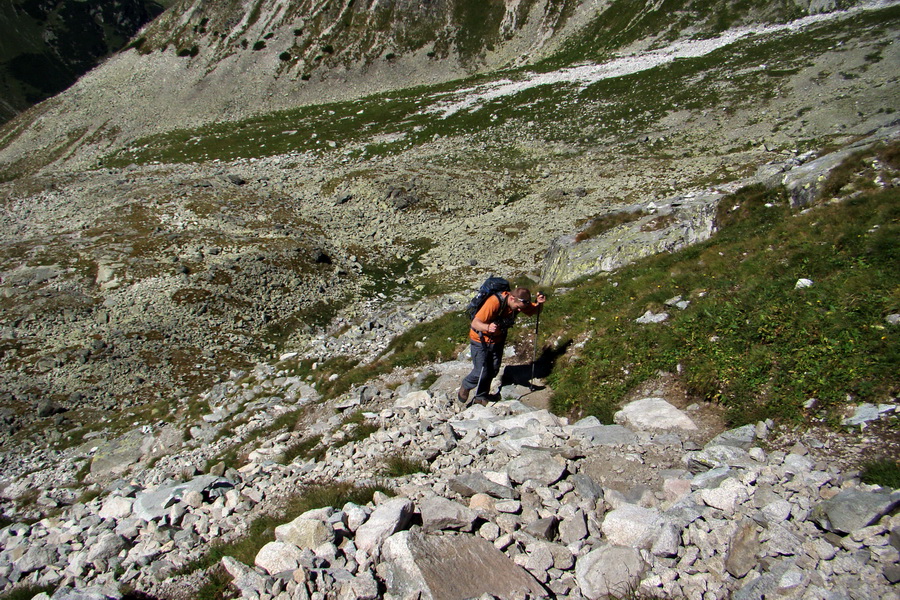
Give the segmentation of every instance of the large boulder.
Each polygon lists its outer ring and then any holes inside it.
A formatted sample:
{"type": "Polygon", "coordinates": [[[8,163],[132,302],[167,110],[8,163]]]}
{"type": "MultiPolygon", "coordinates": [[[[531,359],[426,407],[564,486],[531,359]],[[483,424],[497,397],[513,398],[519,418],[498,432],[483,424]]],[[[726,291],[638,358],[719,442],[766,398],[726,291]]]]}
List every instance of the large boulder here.
{"type": "Polygon", "coordinates": [[[570,282],[583,276],[612,271],[645,257],[665,252],[671,252],[708,239],[715,230],[714,220],[718,201],[722,195],[717,193],[671,197],[659,206],[646,207],[642,206],[632,207],[634,219],[629,222],[619,225],[595,237],[583,239],[573,235],[564,236],[553,242],[545,257],[541,274],[541,285],[558,285],[570,282]]]}
{"type": "Polygon", "coordinates": [[[512,481],[518,483],[523,483],[530,480],[536,481],[543,485],[552,485],[561,479],[566,474],[566,468],[563,463],[547,453],[541,452],[528,452],[512,460],[507,466],[506,471],[512,481]]]}
{"type": "Polygon", "coordinates": [[[143,459],[150,451],[153,445],[155,437],[136,428],[113,440],[100,443],[94,453],[90,468],[91,476],[97,478],[113,478],[126,472],[134,465],[143,459]]]}
{"type": "Polygon", "coordinates": [[[613,545],[607,545],[590,552],[576,560],[576,576],[582,595],[591,600],[598,600],[610,597],[626,597],[637,588],[646,566],[638,549],[613,545]]]}
{"type": "Polygon", "coordinates": [[[409,499],[400,497],[389,500],[379,505],[373,512],[367,521],[356,530],[355,543],[358,548],[370,554],[374,553],[389,536],[405,528],[411,521],[414,510],[413,502],[409,499]]]}
{"type": "Polygon", "coordinates": [[[630,403],[614,414],[614,420],[621,425],[627,425],[639,430],[666,430],[670,429],[691,430],[696,430],[697,426],[686,414],[662,398],[651,397],[653,398],[644,398],[630,403]]]}
{"type": "Polygon", "coordinates": [[[891,492],[885,491],[865,491],[860,489],[852,488],[840,492],[832,498],[822,502],[814,507],[811,517],[814,521],[824,528],[837,533],[846,534],[873,524],[900,505],[900,491],[891,492]]]}
{"type": "Polygon", "coordinates": [[[314,549],[322,544],[334,541],[335,533],[332,525],[320,519],[306,518],[302,515],[288,523],[280,525],[275,529],[275,539],[280,542],[288,543],[299,548],[314,549]]]}
{"type": "Polygon", "coordinates": [[[548,593],[536,579],[488,542],[480,537],[461,535],[433,535],[414,530],[397,533],[386,540],[382,549],[383,562],[379,566],[379,573],[386,583],[387,590],[393,597],[402,598],[420,591],[420,600],[463,600],[489,594],[495,597],[508,598],[529,594],[533,597],[548,597],[548,593]]]}

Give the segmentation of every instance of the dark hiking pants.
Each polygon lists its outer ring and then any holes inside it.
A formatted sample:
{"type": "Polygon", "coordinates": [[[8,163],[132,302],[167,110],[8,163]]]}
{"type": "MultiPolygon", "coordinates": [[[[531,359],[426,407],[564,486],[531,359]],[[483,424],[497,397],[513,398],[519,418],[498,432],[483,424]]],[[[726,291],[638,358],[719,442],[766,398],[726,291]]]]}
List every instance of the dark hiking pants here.
{"type": "Polygon", "coordinates": [[[499,373],[503,351],[503,345],[491,344],[483,345],[479,342],[471,342],[470,348],[473,364],[473,370],[463,379],[462,387],[470,390],[476,388],[475,397],[484,397],[488,395],[493,378],[499,373]]]}

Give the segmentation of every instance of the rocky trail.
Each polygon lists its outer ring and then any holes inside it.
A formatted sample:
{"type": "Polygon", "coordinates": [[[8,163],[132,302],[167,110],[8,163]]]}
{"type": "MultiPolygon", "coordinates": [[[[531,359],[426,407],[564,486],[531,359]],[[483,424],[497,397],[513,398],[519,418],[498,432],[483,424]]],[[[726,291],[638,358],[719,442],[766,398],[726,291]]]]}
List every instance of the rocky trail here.
{"type": "MultiPolygon", "coordinates": [[[[54,587],[53,600],[126,599],[138,592],[162,600],[186,600],[198,592],[207,571],[184,572],[214,546],[247,536],[255,519],[278,512],[291,498],[327,486],[381,486],[371,502],[319,508],[287,520],[259,542],[253,559],[222,558],[213,569],[223,568],[243,599],[413,598],[553,598],[579,600],[634,593],[661,597],[826,600],[895,598],[900,577],[900,492],[861,483],[858,469],[865,457],[898,454],[900,442],[890,431],[896,405],[861,406],[841,430],[776,427],[771,421],[726,432],[717,405],[694,402],[668,373],[634,390],[611,426],[590,417],[574,422],[547,412],[550,391],[539,378],[530,388],[530,355],[522,348],[508,355],[495,404],[465,407],[453,398],[460,379],[470,368],[467,358],[390,373],[326,403],[307,379],[291,374],[299,352],[231,374],[199,396],[204,413],[188,422],[138,421],[122,436],[101,429],[73,447],[58,449],[32,446],[3,454],[2,508],[17,518],[0,531],[0,584],[4,590],[26,585],[54,587]],[[392,459],[407,465],[407,474],[389,473],[392,459]]],[[[452,294],[405,306],[391,306],[374,299],[341,317],[331,332],[313,337],[303,356],[322,359],[343,354],[372,360],[393,336],[415,322],[462,308],[466,295],[452,294]]],[[[756,177],[785,179],[800,204],[823,172],[841,160],[838,153],[820,160],[761,170],[756,177]]]]}
{"type": "Polygon", "coordinates": [[[610,593],[710,599],[864,599],[896,597],[900,541],[899,492],[862,484],[852,465],[873,446],[863,433],[797,432],[762,423],[724,432],[715,405],[691,404],[667,373],[638,390],[610,426],[590,417],[574,423],[536,407],[544,393],[502,377],[498,403],[465,407],[451,398],[469,363],[462,359],[374,381],[337,400],[319,403],[314,389],[273,365],[258,365],[251,373],[237,373],[207,393],[210,410],[191,433],[201,444],[183,444],[176,436],[145,429],[143,439],[172,445],[155,463],[127,471],[145,453],[124,438],[101,449],[87,447],[58,455],[56,468],[30,474],[3,490],[7,498],[39,490],[37,504],[58,506],[52,516],[0,529],[0,584],[58,585],[53,600],[124,598],[134,589],[155,598],[190,599],[203,578],[177,573],[213,545],[247,534],[251,521],[299,492],[335,483],[384,486],[393,490],[364,505],[350,503],[308,511],[279,525],[249,565],[226,556],[221,562],[243,599],[367,598],[601,598],[610,593]],[[66,497],[66,475],[80,452],[91,458],[99,495],[91,500],[66,497]],[[252,433],[281,415],[301,408],[298,425],[254,438],[252,433]],[[236,469],[212,462],[226,446],[238,444],[247,463],[236,469]],[[421,471],[392,477],[385,474],[390,456],[421,465],[421,471]],[[314,438],[318,441],[291,461],[283,460],[292,447],[314,438]]]}

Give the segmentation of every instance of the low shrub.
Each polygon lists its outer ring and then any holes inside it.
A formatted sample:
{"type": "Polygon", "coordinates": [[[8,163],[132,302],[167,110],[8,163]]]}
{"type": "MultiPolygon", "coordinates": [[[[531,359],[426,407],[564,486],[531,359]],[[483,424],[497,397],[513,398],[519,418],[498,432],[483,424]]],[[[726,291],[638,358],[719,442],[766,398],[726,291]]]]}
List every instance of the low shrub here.
{"type": "Polygon", "coordinates": [[[900,461],[892,458],[880,458],[864,463],[861,470],[861,480],[865,483],[873,485],[877,485],[891,489],[900,489],[900,461]]]}
{"type": "Polygon", "coordinates": [[[409,475],[416,473],[426,473],[430,471],[426,461],[413,459],[401,454],[393,454],[386,457],[384,464],[383,471],[386,476],[394,478],[409,475]]]}

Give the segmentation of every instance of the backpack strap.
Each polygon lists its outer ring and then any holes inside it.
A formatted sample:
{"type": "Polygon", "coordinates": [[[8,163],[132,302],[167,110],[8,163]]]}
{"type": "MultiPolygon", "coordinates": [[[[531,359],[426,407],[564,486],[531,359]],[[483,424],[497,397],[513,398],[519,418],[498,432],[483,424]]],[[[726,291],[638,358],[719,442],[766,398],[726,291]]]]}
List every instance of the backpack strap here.
{"type": "MultiPolygon", "coordinates": [[[[502,292],[498,292],[494,294],[497,297],[500,304],[499,313],[497,314],[502,315],[507,306],[509,294],[504,296],[502,292]]],[[[485,340],[483,332],[477,332],[483,348],[485,349],[487,348],[487,344],[485,340]]],[[[502,320],[498,320],[498,327],[502,326],[503,324],[502,320]]],[[[508,326],[502,328],[505,330],[509,328],[508,326]]]]}

